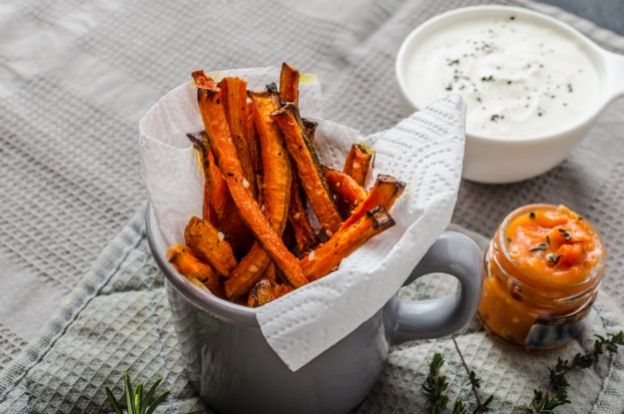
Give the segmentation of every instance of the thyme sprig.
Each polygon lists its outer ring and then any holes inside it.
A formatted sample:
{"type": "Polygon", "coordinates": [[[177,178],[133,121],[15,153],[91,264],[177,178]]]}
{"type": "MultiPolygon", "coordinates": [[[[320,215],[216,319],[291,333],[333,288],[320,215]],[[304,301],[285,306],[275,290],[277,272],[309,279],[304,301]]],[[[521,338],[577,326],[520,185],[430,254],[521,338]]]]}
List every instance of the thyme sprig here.
{"type": "Polygon", "coordinates": [[[570,360],[558,358],[556,365],[548,368],[549,372],[549,384],[546,391],[533,390],[533,398],[529,404],[521,407],[526,413],[535,414],[552,414],[555,408],[570,403],[568,396],[568,390],[569,384],[566,378],[566,374],[575,369],[584,369],[594,366],[605,352],[610,353],[618,353],[618,346],[624,346],[624,331],[620,332],[607,338],[596,334],[596,339],[592,350],[584,354],[578,353],[570,360]]]}
{"type": "Polygon", "coordinates": [[[455,337],[452,337],[452,340],[465,370],[468,375],[471,386],[477,405],[473,412],[474,413],[481,413],[489,411],[489,406],[493,399],[493,395],[491,395],[483,402],[479,390],[481,386],[481,381],[473,370],[470,370],[460,349],[455,337]]]}
{"type": "MultiPolygon", "coordinates": [[[[595,365],[604,353],[617,353],[620,346],[624,346],[624,330],[606,338],[597,334],[592,350],[585,353],[578,353],[570,360],[558,358],[555,366],[548,368],[549,386],[545,391],[533,390],[533,398],[529,404],[518,407],[523,412],[530,414],[554,414],[554,409],[571,402],[568,398],[568,391],[569,383],[566,376],[571,370],[588,368],[595,365]]],[[[448,385],[447,377],[440,372],[445,362],[442,354],[435,353],[429,365],[429,372],[422,387],[429,403],[429,414],[442,414],[446,411],[449,401],[447,393],[448,385]]],[[[479,391],[481,387],[481,381],[475,372],[469,368],[454,336],[452,339],[463,366],[467,374],[477,405],[471,413],[475,414],[489,411],[489,407],[495,395],[491,395],[483,401],[479,391]]],[[[469,414],[469,405],[464,401],[457,399],[454,403],[451,414],[469,414]]]]}
{"type": "MultiPolygon", "coordinates": [[[[443,355],[439,353],[435,353],[432,360],[429,365],[429,372],[422,387],[429,403],[429,414],[443,414],[449,402],[449,398],[446,392],[448,385],[447,377],[439,373],[445,361],[443,355]]],[[[477,404],[472,413],[475,414],[489,411],[489,406],[493,399],[493,394],[483,401],[479,391],[481,384],[481,380],[473,370],[470,370],[460,349],[454,336],[452,339],[463,366],[468,376],[477,404]]],[[[468,414],[468,404],[458,398],[454,403],[452,410],[452,414],[468,414]]]]}
{"type": "Polygon", "coordinates": [[[432,360],[429,365],[429,372],[422,387],[429,403],[429,414],[439,414],[443,413],[448,404],[449,399],[446,393],[448,387],[447,376],[439,374],[444,362],[444,358],[441,353],[435,353],[432,360]]]}

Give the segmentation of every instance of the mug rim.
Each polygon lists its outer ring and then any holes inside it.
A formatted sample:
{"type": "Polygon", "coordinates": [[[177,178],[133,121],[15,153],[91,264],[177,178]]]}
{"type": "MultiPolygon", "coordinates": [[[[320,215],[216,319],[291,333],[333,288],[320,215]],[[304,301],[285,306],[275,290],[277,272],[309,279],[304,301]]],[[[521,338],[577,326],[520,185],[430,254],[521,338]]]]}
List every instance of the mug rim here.
{"type": "Polygon", "coordinates": [[[208,294],[197,287],[184,277],[174,268],[166,257],[164,246],[164,242],[158,226],[151,201],[148,201],[145,214],[145,223],[146,235],[151,252],[159,268],[163,273],[167,281],[192,304],[207,312],[231,319],[245,324],[258,326],[255,308],[250,308],[233,303],[220,298],[212,294],[208,294]]]}

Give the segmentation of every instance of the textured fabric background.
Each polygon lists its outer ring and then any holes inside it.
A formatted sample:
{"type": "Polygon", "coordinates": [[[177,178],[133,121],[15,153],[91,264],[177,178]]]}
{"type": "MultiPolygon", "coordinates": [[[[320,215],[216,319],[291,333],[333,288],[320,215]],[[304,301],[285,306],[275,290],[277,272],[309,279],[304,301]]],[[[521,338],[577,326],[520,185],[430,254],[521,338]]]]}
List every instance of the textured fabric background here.
{"type": "MultiPolygon", "coordinates": [[[[0,375],[0,413],[68,413],[109,412],[104,391],[104,385],[112,386],[116,395],[121,395],[120,379],[124,372],[131,372],[134,380],[150,383],[161,377],[172,394],[159,412],[179,413],[200,409],[210,412],[197,396],[185,374],[160,273],[151,257],[145,237],[142,214],[138,214],[106,249],[43,334],[25,353],[19,355],[10,367],[0,375]]],[[[495,392],[496,398],[492,405],[493,413],[507,413],[530,400],[533,388],[544,386],[547,366],[559,356],[565,357],[590,348],[593,340],[590,335],[556,353],[528,354],[494,340],[475,322],[457,339],[466,359],[482,378],[484,392],[495,392]]],[[[355,412],[360,413],[425,413],[426,402],[420,387],[426,375],[427,363],[435,352],[442,352],[448,361],[443,370],[449,376],[449,394],[452,402],[458,396],[470,402],[473,397],[450,339],[409,342],[391,350],[387,366],[374,389],[355,412]]],[[[583,414],[621,413],[624,408],[624,355],[603,358],[597,368],[569,375],[572,403],[565,411],[583,414]]],[[[605,294],[598,299],[590,316],[593,332],[604,335],[624,328],[620,311],[605,294]]],[[[454,285],[438,275],[422,279],[401,292],[404,298],[429,298],[451,293],[454,285]]],[[[482,246],[488,243],[486,238],[472,235],[482,246]]],[[[269,407],[258,407],[258,412],[266,412],[269,407]]]]}
{"type": "MultiPolygon", "coordinates": [[[[136,121],[157,98],[187,78],[190,70],[273,65],[286,60],[307,71],[319,73],[324,89],[326,117],[369,133],[390,126],[403,116],[393,75],[394,56],[403,37],[416,25],[441,11],[477,2],[463,0],[429,1],[396,0],[349,3],[333,1],[202,1],[170,2],[105,0],[5,1],[0,7],[0,369],[6,369],[29,341],[42,341],[37,332],[58,311],[104,247],[142,204],[145,197],[140,178],[136,148],[136,121]]],[[[604,289],[622,308],[624,303],[624,247],[618,242],[623,237],[624,185],[624,100],[610,105],[582,145],[558,168],[533,180],[509,186],[488,186],[464,182],[453,221],[481,234],[490,234],[508,211],[521,204],[538,201],[563,202],[590,218],[603,233],[611,252],[604,289]]],[[[612,51],[624,52],[624,39],[554,8],[526,3],[570,23],[612,51]]],[[[93,335],[84,352],[96,354],[102,328],[116,321],[109,317],[82,325],[80,335],[93,335]]],[[[44,388],[45,376],[36,381],[29,376],[28,383],[62,399],[79,384],[73,378],[61,381],[56,388],[44,388]]],[[[136,358],[142,361],[134,371],[156,369],[139,357],[154,358],[153,349],[138,347],[136,358]]],[[[139,312],[157,319],[163,298],[154,290],[152,314],[142,307],[139,312]]],[[[130,289],[144,288],[138,279],[149,276],[150,261],[129,283],[130,289]]],[[[78,352],[68,353],[66,364],[80,364],[86,357],[78,352]]],[[[83,390],[97,388],[95,380],[79,383],[83,390]]],[[[130,314],[140,310],[129,307],[119,312],[131,322],[130,314]]],[[[107,338],[121,347],[126,339],[122,336],[107,338]]],[[[156,334],[165,332],[167,318],[162,318],[156,334]]],[[[128,367],[114,366],[119,373],[128,367]]],[[[96,369],[92,375],[104,379],[96,369]]]]}

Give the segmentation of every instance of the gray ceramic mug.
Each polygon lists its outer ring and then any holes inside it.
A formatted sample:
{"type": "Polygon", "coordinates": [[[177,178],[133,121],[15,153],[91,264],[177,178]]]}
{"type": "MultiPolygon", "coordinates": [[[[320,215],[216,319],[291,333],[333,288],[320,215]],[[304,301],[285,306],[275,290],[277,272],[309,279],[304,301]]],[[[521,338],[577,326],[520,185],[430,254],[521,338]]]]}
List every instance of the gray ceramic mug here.
{"type": "Polygon", "coordinates": [[[165,276],[165,285],[181,352],[191,381],[197,388],[201,396],[212,408],[222,413],[272,412],[277,413],[344,413],[357,406],[367,395],[383,369],[390,345],[399,344],[409,340],[439,337],[457,332],[472,319],[478,306],[482,283],[482,265],[480,248],[469,238],[459,233],[445,232],[432,246],[404,284],[408,285],[422,275],[433,273],[445,273],[456,277],[460,283],[455,295],[429,300],[413,301],[399,299],[396,295],[372,317],[330,348],[296,372],[290,371],[268,344],[262,335],[253,310],[204,294],[175,271],[166,258],[166,246],[155,221],[152,209],[148,206],[146,225],[149,244],[155,260],[165,276]]]}

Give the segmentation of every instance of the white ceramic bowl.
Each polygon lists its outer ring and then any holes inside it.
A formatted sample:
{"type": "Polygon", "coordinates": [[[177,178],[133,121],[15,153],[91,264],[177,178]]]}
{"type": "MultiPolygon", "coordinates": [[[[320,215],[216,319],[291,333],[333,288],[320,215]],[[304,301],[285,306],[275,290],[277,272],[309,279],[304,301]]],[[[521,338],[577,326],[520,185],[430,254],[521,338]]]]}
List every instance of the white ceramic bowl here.
{"type": "Polygon", "coordinates": [[[550,26],[577,42],[584,50],[595,65],[600,83],[600,96],[594,109],[586,117],[577,120],[565,130],[557,133],[514,140],[497,137],[490,137],[467,134],[463,175],[466,179],[484,183],[506,183],[524,180],[545,172],[563,161],[588,132],[601,112],[610,102],[624,94],[624,57],[604,50],[572,27],[546,15],[522,8],[490,5],[460,8],[439,15],[425,22],[410,33],[401,46],[396,61],[396,74],[399,86],[406,104],[410,110],[419,109],[409,91],[407,80],[408,63],[412,55],[426,36],[469,18],[479,17],[505,17],[512,13],[538,22],[546,27],[550,26]]]}

